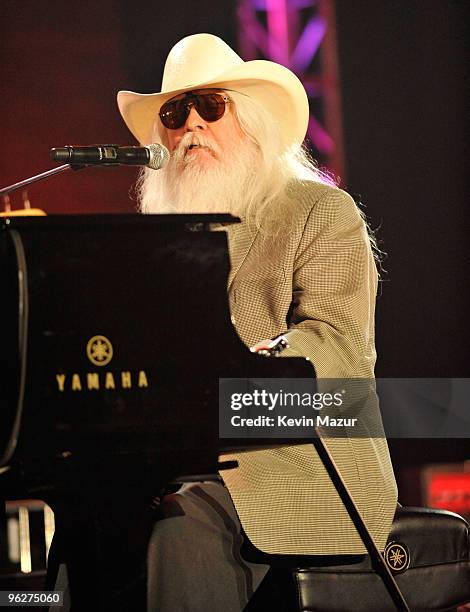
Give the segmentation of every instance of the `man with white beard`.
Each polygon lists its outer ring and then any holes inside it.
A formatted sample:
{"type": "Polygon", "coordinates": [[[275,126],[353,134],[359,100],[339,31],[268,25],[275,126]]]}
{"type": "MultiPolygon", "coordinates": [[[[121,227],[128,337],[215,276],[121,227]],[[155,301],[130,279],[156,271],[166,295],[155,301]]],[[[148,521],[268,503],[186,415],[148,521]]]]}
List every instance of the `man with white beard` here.
{"type": "MultiPolygon", "coordinates": [[[[205,122],[200,126],[201,118],[193,106],[185,124],[178,129],[169,130],[160,134],[157,128],[154,138],[165,142],[172,152],[169,164],[161,172],[144,171],[139,183],[142,212],[212,212],[229,211],[235,214],[241,212],[248,193],[253,190],[259,191],[256,169],[258,165],[259,148],[241,131],[233,113],[227,113],[217,122],[205,122]]],[[[227,94],[215,89],[193,91],[190,95],[212,95],[228,99],[227,94]]],[[[171,104],[183,101],[189,94],[182,94],[171,100],[171,104]]]]}
{"type": "MultiPolygon", "coordinates": [[[[308,120],[308,100],[301,82],[285,67],[263,60],[244,62],[221,39],[205,33],[186,37],[172,48],[165,66],[161,92],[153,94],[118,93],[118,105],[125,122],[140,143],[161,142],[169,148],[172,159],[162,171],[145,170],[138,181],[139,204],[143,213],[174,212],[230,212],[241,217],[242,223],[227,228],[232,268],[227,282],[233,325],[247,347],[262,348],[283,337],[283,356],[308,356],[319,378],[374,379],[374,314],[377,274],[366,225],[354,202],[311,163],[302,148],[308,120]]],[[[238,461],[238,468],[221,472],[221,481],[187,485],[161,502],[164,518],[155,524],[148,555],[148,609],[168,612],[177,610],[241,612],[268,571],[268,566],[243,557],[247,538],[259,550],[273,554],[332,555],[364,553],[364,547],[312,445],[304,445],[226,455],[222,459],[238,461]]],[[[327,445],[378,547],[383,551],[396,507],[397,493],[386,441],[382,436],[357,438],[328,438],[327,445]]],[[[377,407],[374,418],[381,423],[377,407]]]]}

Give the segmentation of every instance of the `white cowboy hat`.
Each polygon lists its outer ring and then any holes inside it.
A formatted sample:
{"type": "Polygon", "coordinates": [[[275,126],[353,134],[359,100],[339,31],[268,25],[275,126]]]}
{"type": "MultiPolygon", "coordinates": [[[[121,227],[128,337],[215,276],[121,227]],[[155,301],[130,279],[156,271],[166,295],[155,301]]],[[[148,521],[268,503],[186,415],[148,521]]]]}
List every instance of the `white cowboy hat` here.
{"type": "Polygon", "coordinates": [[[186,91],[204,88],[222,88],[241,92],[256,100],[278,122],[284,147],[302,143],[307,130],[309,111],[307,95],[301,82],[290,70],[276,63],[264,60],[256,60],[245,62],[221,39],[211,34],[196,34],[181,39],[170,51],[164,69],[161,93],[143,94],[127,91],[120,91],[117,96],[119,109],[126,124],[132,133],[141,144],[145,145],[154,141],[153,126],[162,105],[171,98],[186,91]]]}

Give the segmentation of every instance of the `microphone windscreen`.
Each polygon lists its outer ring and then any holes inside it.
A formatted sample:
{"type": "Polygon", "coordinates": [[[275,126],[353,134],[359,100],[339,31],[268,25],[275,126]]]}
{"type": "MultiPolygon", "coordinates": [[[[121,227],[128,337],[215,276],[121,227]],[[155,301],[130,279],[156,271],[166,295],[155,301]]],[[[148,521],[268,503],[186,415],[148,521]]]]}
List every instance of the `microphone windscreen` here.
{"type": "Polygon", "coordinates": [[[161,168],[165,166],[168,162],[170,158],[170,154],[168,149],[164,145],[154,143],[154,144],[147,145],[150,153],[150,159],[147,165],[150,168],[156,170],[161,168]]]}

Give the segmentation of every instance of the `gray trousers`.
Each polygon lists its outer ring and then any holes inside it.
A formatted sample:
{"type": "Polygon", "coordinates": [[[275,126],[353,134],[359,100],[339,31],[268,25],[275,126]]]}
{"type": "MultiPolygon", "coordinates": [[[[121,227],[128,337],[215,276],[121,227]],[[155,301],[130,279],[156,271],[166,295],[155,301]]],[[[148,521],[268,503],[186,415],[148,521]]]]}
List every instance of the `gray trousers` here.
{"type": "Polygon", "coordinates": [[[185,484],[177,493],[165,497],[162,501],[163,518],[155,524],[148,547],[148,612],[241,612],[269,569],[268,565],[247,562],[242,557],[240,551],[243,540],[240,523],[227,489],[219,482],[185,484]]]}

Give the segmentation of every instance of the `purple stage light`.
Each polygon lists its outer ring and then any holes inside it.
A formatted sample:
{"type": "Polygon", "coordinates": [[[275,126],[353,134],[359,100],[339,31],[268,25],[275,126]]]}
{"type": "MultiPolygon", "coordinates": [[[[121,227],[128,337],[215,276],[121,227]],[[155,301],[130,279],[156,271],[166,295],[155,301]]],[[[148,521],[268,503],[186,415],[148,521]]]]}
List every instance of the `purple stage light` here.
{"type": "MultiPolygon", "coordinates": [[[[289,9],[299,10],[305,8],[311,7],[316,4],[316,0],[287,0],[287,5],[289,9]]],[[[251,0],[251,4],[254,9],[260,11],[267,11],[267,0],[251,0]]]]}
{"type": "Polygon", "coordinates": [[[298,41],[291,59],[292,66],[298,71],[303,71],[307,69],[310,63],[317,52],[324,37],[326,30],[326,24],[325,20],[318,16],[310,19],[310,20],[305,27],[298,41]]]}

